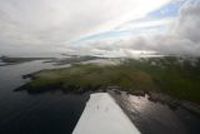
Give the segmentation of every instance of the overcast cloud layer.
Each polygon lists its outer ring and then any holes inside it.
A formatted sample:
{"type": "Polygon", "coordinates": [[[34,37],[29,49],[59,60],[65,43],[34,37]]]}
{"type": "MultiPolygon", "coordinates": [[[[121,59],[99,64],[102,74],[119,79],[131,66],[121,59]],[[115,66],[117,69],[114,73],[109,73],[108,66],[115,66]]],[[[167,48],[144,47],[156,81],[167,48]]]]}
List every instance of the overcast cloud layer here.
{"type": "Polygon", "coordinates": [[[64,52],[69,53],[69,52],[85,54],[98,54],[112,56],[133,56],[136,51],[144,51],[155,52],[163,54],[179,54],[200,56],[200,5],[198,0],[151,0],[147,2],[146,0],[63,0],[0,0],[0,54],[30,54],[31,52],[35,54],[39,53],[64,52]],[[152,12],[157,10],[162,13],[159,17],[148,15],[152,12]],[[177,9],[177,13],[170,12],[170,10],[174,10],[174,5],[185,2],[177,9]],[[173,5],[161,12],[159,9],[167,5],[173,5]]]}

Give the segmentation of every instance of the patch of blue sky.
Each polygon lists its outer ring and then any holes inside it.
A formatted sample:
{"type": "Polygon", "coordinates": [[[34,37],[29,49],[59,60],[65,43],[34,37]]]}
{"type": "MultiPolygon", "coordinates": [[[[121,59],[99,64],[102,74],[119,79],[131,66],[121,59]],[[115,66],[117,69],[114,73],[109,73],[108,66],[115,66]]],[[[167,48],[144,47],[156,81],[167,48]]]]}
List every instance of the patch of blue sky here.
{"type": "Polygon", "coordinates": [[[143,19],[132,21],[128,22],[130,23],[127,22],[115,28],[116,31],[126,30],[130,30],[134,29],[133,30],[137,28],[137,29],[142,28],[147,28],[152,27],[156,28],[156,26],[159,26],[168,27],[168,25],[170,25],[174,20],[174,18],[164,18],[160,19],[156,18],[147,19],[149,18],[145,19],[147,20],[143,19]]]}
{"type": "Polygon", "coordinates": [[[97,41],[110,39],[124,37],[130,36],[131,32],[129,31],[106,31],[108,32],[98,33],[96,34],[83,37],[73,42],[73,44],[78,44],[83,42],[92,41],[97,41]]]}
{"type": "Polygon", "coordinates": [[[180,8],[187,2],[192,0],[176,0],[169,3],[170,4],[165,5],[157,10],[154,11],[149,13],[147,16],[147,17],[154,18],[163,18],[170,17],[174,17],[178,16],[178,15],[180,8]]]}
{"type": "Polygon", "coordinates": [[[72,43],[75,44],[80,44],[90,41],[88,42],[93,41],[112,40],[118,40],[126,38],[130,38],[135,36],[144,35],[144,34],[146,35],[161,34],[167,31],[167,28],[165,26],[161,25],[157,26],[151,26],[139,28],[130,29],[126,30],[110,31],[106,32],[93,35],[80,38],[80,39],[75,41],[75,42],[72,43]]]}

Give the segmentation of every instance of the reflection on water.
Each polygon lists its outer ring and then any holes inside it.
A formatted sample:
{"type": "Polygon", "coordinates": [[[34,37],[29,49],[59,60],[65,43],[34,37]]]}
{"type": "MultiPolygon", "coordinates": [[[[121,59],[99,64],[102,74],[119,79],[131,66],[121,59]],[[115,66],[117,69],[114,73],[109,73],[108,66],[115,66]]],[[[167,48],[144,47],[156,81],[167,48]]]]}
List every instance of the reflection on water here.
{"type": "Polygon", "coordinates": [[[158,102],[153,102],[148,99],[148,94],[144,97],[140,96],[128,95],[125,93],[120,94],[122,95],[113,95],[116,99],[118,103],[124,110],[134,123],[139,129],[143,134],[161,134],[159,133],[166,134],[199,134],[200,130],[200,120],[199,116],[194,115],[186,110],[179,107],[176,108],[178,109],[171,109],[168,105],[162,104],[158,102]]]}
{"type": "Polygon", "coordinates": [[[52,134],[70,134],[75,126],[77,121],[79,118],[85,106],[85,104],[89,96],[87,94],[83,95],[74,95],[70,94],[66,95],[58,92],[54,93],[49,93],[38,95],[30,95],[24,92],[13,92],[14,89],[24,84],[27,80],[22,80],[22,75],[27,74],[38,71],[42,69],[49,68],[54,68],[54,66],[50,64],[43,64],[43,61],[36,61],[32,62],[15,65],[5,66],[0,67],[0,134],[47,134],[45,133],[52,134]]]}
{"type": "Polygon", "coordinates": [[[4,63],[0,58],[0,66],[7,64],[5,63],[4,63]]]}
{"type": "MultiPolygon", "coordinates": [[[[136,115],[134,120],[142,127],[144,127],[144,130],[152,129],[150,130],[153,131],[149,133],[155,133],[161,132],[164,130],[166,131],[162,133],[168,133],[172,134],[179,133],[184,134],[188,131],[186,131],[186,127],[184,125],[181,121],[171,109],[165,105],[160,104],[158,103],[154,103],[148,100],[147,97],[139,97],[131,96],[127,99],[131,102],[132,112],[136,115]],[[156,130],[153,129],[156,128],[156,130]]],[[[148,133],[150,132],[146,132],[146,133],[150,134],[148,133]]]]}

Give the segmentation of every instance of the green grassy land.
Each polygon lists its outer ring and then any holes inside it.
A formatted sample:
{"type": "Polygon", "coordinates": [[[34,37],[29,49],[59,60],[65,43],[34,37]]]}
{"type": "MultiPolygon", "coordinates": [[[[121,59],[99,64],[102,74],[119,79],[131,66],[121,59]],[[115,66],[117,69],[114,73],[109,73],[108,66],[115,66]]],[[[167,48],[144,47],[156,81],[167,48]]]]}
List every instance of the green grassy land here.
{"type": "Polygon", "coordinates": [[[102,66],[91,64],[82,65],[80,64],[67,68],[61,69],[46,70],[35,73],[32,81],[20,88],[20,90],[26,90],[36,92],[40,92],[45,91],[51,89],[61,89],[65,91],[81,91],[96,90],[100,88],[106,89],[106,87],[111,86],[119,86],[123,90],[131,92],[136,90],[153,91],[165,93],[177,98],[192,101],[200,104],[200,60],[196,60],[195,64],[188,60],[180,60],[179,58],[169,57],[165,57],[163,58],[155,58],[135,60],[132,59],[126,60],[122,63],[118,65],[110,65],[102,66]]]}

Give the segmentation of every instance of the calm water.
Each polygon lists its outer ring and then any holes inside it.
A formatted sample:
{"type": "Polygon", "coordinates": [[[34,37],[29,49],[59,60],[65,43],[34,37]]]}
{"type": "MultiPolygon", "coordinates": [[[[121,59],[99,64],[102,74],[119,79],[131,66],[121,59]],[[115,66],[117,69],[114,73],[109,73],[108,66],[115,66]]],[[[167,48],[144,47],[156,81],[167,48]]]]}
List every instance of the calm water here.
{"type": "Polygon", "coordinates": [[[114,97],[117,101],[120,106],[123,107],[124,110],[140,131],[143,134],[200,134],[200,116],[197,115],[192,113],[185,109],[181,107],[172,108],[165,104],[164,104],[157,102],[153,102],[148,99],[148,95],[144,96],[145,97],[140,96],[128,95],[125,92],[120,95],[114,95],[114,97]]]}
{"type": "Polygon", "coordinates": [[[52,64],[43,64],[42,61],[35,61],[33,62],[25,63],[16,65],[0,67],[0,134],[70,134],[75,126],[85,106],[86,101],[88,100],[88,94],[82,95],[75,95],[69,94],[67,95],[59,92],[53,93],[48,93],[36,95],[31,95],[25,92],[14,92],[13,90],[18,87],[24,84],[28,80],[23,80],[20,76],[43,69],[48,68],[53,68],[52,64]]]}

